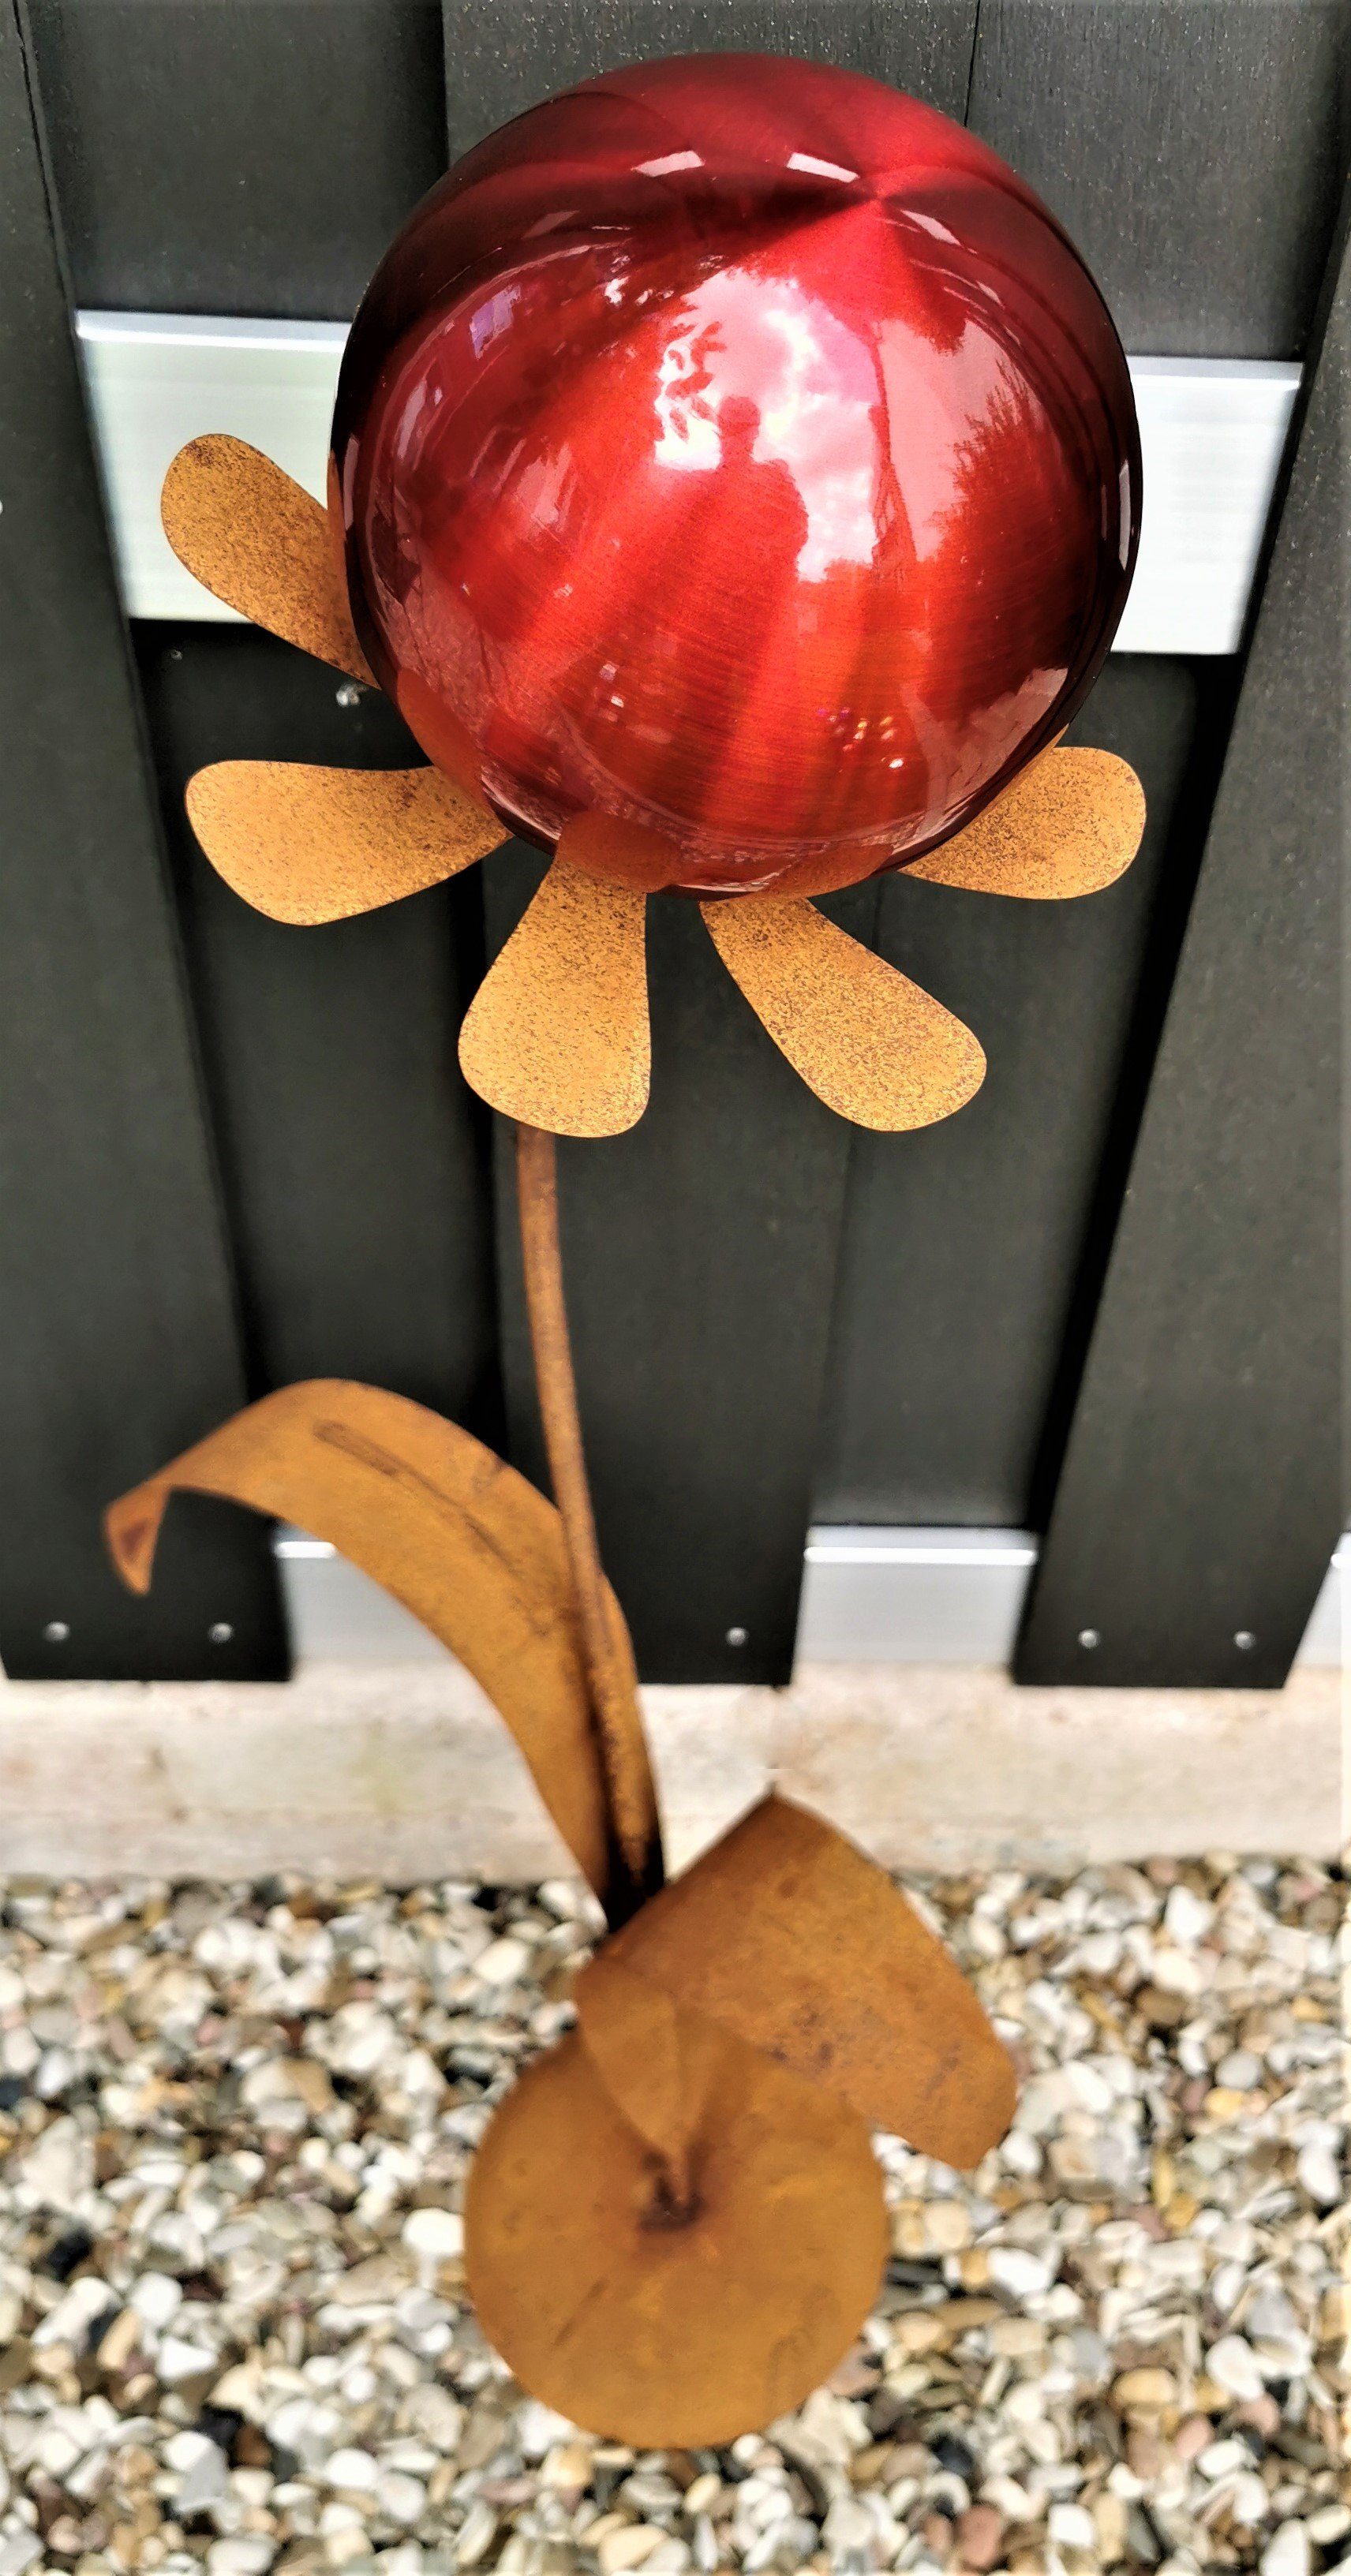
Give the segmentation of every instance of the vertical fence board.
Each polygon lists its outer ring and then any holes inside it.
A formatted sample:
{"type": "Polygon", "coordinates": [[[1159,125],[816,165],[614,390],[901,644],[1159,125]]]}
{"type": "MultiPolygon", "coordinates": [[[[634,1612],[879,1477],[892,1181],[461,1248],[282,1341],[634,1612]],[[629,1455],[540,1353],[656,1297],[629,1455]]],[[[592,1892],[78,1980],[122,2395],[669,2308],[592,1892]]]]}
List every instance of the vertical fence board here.
{"type": "Polygon", "coordinates": [[[252,1677],[282,1673],[286,1651],[264,1529],[240,1515],[190,1507],[167,1533],[163,1577],[145,1604],[124,1593],[102,1555],[100,1507],[236,1407],[244,1393],[230,1276],[124,632],[118,607],[26,76],[23,40],[11,0],[0,7],[0,383],[0,1013],[5,1069],[0,1114],[0,1644],[10,1676],[252,1677]]]}
{"type": "Polygon", "coordinates": [[[1340,1131],[1339,892],[1347,813],[1340,696],[1351,634],[1344,426],[1351,353],[1351,279],[1344,250],[1276,536],[1205,856],[1015,1672],[1020,1680],[1276,1686],[1285,1678],[1340,1528],[1338,1193],[1340,1131]]]}
{"type": "Polygon", "coordinates": [[[1042,1468],[1066,1353],[1095,1297],[1140,1105],[1135,1088],[1163,1015],[1231,710],[1229,666],[1125,655],[1111,660],[1069,738],[1119,752],[1140,771],[1150,805],[1145,845],[1124,879],[1095,897],[1063,904],[1014,902],[891,877],[882,886],[879,943],[888,958],[966,1020],[987,1050],[983,1090],[956,1118],[913,1136],[858,1135],[854,1144],[815,1513],[824,1522],[1039,1527],[1045,1506],[1042,1468]]]}
{"type": "Polygon", "coordinates": [[[96,307],[329,319],[349,317],[387,241],[445,165],[439,0],[30,0],[56,182],[77,304],[96,307]]]}
{"type": "Polygon", "coordinates": [[[1086,258],[1107,297],[1126,347],[1141,354],[1286,358],[1301,354],[1319,288],[1346,161],[1348,18],[1343,0],[982,0],[968,121],[1042,193],[1086,258]]]}
{"type": "MultiPolygon", "coordinates": [[[[803,1089],[729,983],[692,904],[668,897],[648,906],[655,1073],[649,1111],[629,1137],[563,1148],[561,1174],[569,1298],[602,1545],[648,1679],[782,1682],[791,1666],[851,1134],[803,1089]]],[[[447,115],[452,156],[505,119],[572,81],[635,58],[713,48],[785,51],[873,70],[961,116],[970,69],[975,0],[928,0],[900,11],[873,0],[801,7],[785,0],[551,0],[525,14],[510,0],[445,0],[447,115]]],[[[511,1190],[510,1138],[498,1138],[503,1360],[512,1453],[531,1474],[545,1473],[528,1365],[511,1190]]],[[[488,863],[489,950],[501,945],[539,874],[538,864],[519,848],[488,863]]],[[[865,936],[876,915],[870,888],[828,908],[865,936]]]]}
{"type": "Polygon", "coordinates": [[[402,767],[422,759],[389,700],[253,629],[149,625],[136,636],[151,742],[161,785],[174,881],[255,1381],[260,1388],[316,1374],[352,1375],[432,1405],[491,1441],[500,1437],[488,1113],[464,1084],[455,1055],[459,1021],[483,969],[482,896],[476,872],[353,920],[302,929],[264,919],[224,885],[201,853],[183,810],[183,786],[194,769],[225,758],[307,761],[323,766],[402,767]]]}
{"type": "MultiPolygon", "coordinates": [[[[669,894],[648,904],[648,956],[653,1028],[653,1095],[642,1121],[624,1138],[563,1145],[560,1158],[565,1266],[582,1409],[604,1558],[632,1627],[641,1670],[647,1680],[784,1682],[791,1666],[851,1130],[805,1090],[730,983],[693,903],[669,894]]],[[[522,1306],[508,1131],[498,1137],[503,1354],[512,1455],[529,1474],[546,1481],[522,1306]]],[[[516,845],[487,863],[490,947],[500,947],[541,875],[542,862],[516,845]]],[[[865,887],[824,907],[854,931],[867,930],[876,894],[865,887]]]]}
{"type": "Polygon", "coordinates": [[[541,0],[526,12],[516,0],[443,0],[448,134],[452,158],[510,117],[579,80],[635,60],[713,50],[759,51],[818,59],[887,79],[960,120],[965,108],[978,0],[852,0],[715,0],[541,0]]]}

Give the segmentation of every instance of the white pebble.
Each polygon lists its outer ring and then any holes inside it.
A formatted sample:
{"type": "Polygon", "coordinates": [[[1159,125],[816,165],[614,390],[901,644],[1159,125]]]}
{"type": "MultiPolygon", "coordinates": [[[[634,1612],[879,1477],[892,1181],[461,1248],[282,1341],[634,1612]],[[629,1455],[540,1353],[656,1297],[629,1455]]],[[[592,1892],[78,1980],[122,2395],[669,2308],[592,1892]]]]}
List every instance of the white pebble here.
{"type": "Polygon", "coordinates": [[[407,2528],[419,2520],[426,2506],[426,2489],[418,2479],[402,2471],[388,2470],[380,2476],[377,2489],[378,2501],[381,2511],[391,2520],[407,2528]]]}
{"type": "Polygon", "coordinates": [[[1163,1922],[1169,1938],[1181,1949],[1190,1949],[1205,1937],[1214,1919],[1214,1905],[1193,1892],[1185,1883],[1179,1882],[1170,1889],[1164,1909],[1163,1922]]]}
{"type": "Polygon", "coordinates": [[[1236,2478],[1223,2492],[1227,2495],[1231,2517],[1236,2522],[1252,2527],[1266,2521],[1270,2510],[1270,2495],[1262,2479],[1254,2470],[1236,2478]]]}
{"type": "Polygon", "coordinates": [[[7,2179],[20,2189],[24,2202],[65,2212],[73,2209],[93,2183],[93,2138],[82,2133],[74,2117],[68,2116],[50,2123],[26,2154],[13,2161],[7,2179]]]}
{"type": "Polygon", "coordinates": [[[208,2440],[197,2458],[185,2472],[174,2500],[175,2514],[180,2520],[225,2495],[229,2489],[229,2473],[223,2453],[208,2440]]]}
{"type": "Polygon", "coordinates": [[[459,2567],[468,2568],[478,2565],[493,2543],[497,2530],[497,2514],[481,2497],[471,2504],[454,2548],[455,2561],[459,2567]]]}
{"type": "Polygon", "coordinates": [[[1258,2359],[1250,2346],[1240,2335],[1230,2335],[1222,2338],[1208,2350],[1205,2360],[1206,2374],[1227,2393],[1244,2402],[1255,2400],[1262,2394],[1264,2382],[1258,2359]]]}
{"type": "Polygon", "coordinates": [[[246,2416],[252,2416],[257,2403],[260,2385],[260,2371],[256,2360],[231,2366],[214,2385],[210,2393],[210,2401],[213,2405],[238,2411],[246,2416]]]}
{"type": "Polygon", "coordinates": [[[432,2381],[422,2381],[411,2388],[403,2408],[403,2419],[409,2427],[442,2454],[452,2452],[460,2440],[465,2412],[447,2389],[432,2381]]]}
{"type": "Polygon", "coordinates": [[[1199,2474],[1212,2482],[1247,2469],[1251,2462],[1252,2454],[1247,2444],[1235,2436],[1209,2443],[1198,2455],[1195,2464],[1199,2474]]]}
{"type": "Polygon", "coordinates": [[[77,2345],[82,2342],[95,2318],[114,2306],[113,2296],[105,2279],[95,2274],[88,2274],[71,2283],[64,2295],[42,2320],[31,2337],[35,2348],[58,2341],[77,2345]]]}
{"type": "Polygon", "coordinates": [[[323,2474],[327,2483],[335,2488],[351,2491],[374,2491],[377,2481],[377,2464],[370,2453],[355,2446],[344,2446],[332,2452],[326,2463],[323,2474]]]}
{"type": "Polygon", "coordinates": [[[191,2428],[176,2432],[164,2443],[164,2461],[168,2468],[179,2473],[187,2472],[206,2453],[216,2447],[207,2435],[191,2428]]]}
{"type": "Polygon", "coordinates": [[[1218,2062],[1214,2073],[1217,2085],[1239,2091],[1250,2091],[1258,2085],[1261,2075],[1261,2062],[1249,2049],[1238,2049],[1229,2053],[1218,2062]]]}
{"type": "MultiPolygon", "coordinates": [[[[369,2541],[363,2526],[358,2519],[350,2525],[331,2529],[324,2534],[323,2543],[324,2556],[327,2564],[338,2569],[358,2559],[371,2564],[369,2541]]],[[[181,2571],[181,2576],[189,2576],[186,2568],[181,2571]]],[[[179,2571],[174,2571],[174,2576],[179,2576],[179,2571]]]]}
{"type": "Polygon", "coordinates": [[[1040,2257],[1018,2247],[996,2246],[991,2248],[988,2257],[989,2278],[994,2285],[1018,2300],[1029,2299],[1045,2293],[1050,2288],[1055,2268],[1040,2257]]]}
{"type": "Polygon", "coordinates": [[[156,2329],[163,2328],[176,2313],[182,2301],[183,2294],[179,2282],[167,2274],[151,2272],[143,2275],[134,2283],[126,2302],[146,2324],[156,2329]]]}
{"type": "Polygon", "coordinates": [[[1150,1964],[1152,1981],[1159,1989],[1185,1998],[1200,1995],[1207,1982],[1207,1965],[1193,1952],[1185,1951],[1167,1943],[1155,1946],[1150,1964]]]}
{"type": "Polygon", "coordinates": [[[1096,2550],[1097,2544],[1097,2531],[1091,2515],[1085,2507],[1069,2502],[1052,2504],[1048,2517],[1048,2529],[1051,2540],[1058,2547],[1086,2551],[1096,2550]]]}
{"type": "Polygon", "coordinates": [[[516,2416],[516,2436],[524,2458],[531,2462],[541,2460],[555,2446],[577,2439],[577,2428],[572,2422],[536,2400],[528,2399],[520,2407],[516,2416]]]}
{"type": "Polygon", "coordinates": [[[1297,2179],[1302,2187],[1319,2206],[1331,2208],[1337,2205],[1341,2197],[1341,2180],[1336,2159],[1331,2149],[1321,2144],[1309,2144],[1300,2150],[1296,2165],[1297,2179]]]}
{"type": "Polygon", "coordinates": [[[451,2210],[435,2206],[412,2210],[405,2221],[402,2233],[404,2242],[414,2254],[433,2263],[457,2257],[463,2252],[464,2233],[462,2216],[451,2210]]]}
{"type": "Polygon", "coordinates": [[[33,2089],[39,2098],[49,2100],[57,2098],[70,2082],[75,2071],[76,2061],[69,2050],[61,2047],[49,2047],[43,2051],[33,2079],[33,2089]]]}
{"type": "Polygon", "coordinates": [[[330,2500],[322,2506],[318,2519],[318,2533],[327,2540],[335,2534],[363,2535],[366,2527],[361,2514],[353,2504],[330,2500]]]}
{"type": "Polygon", "coordinates": [[[604,2533],[595,2547],[602,2576],[626,2576],[626,2572],[643,2564],[657,2548],[663,2536],[659,2529],[645,2524],[621,2524],[604,2533]]]}
{"type": "Polygon", "coordinates": [[[276,2541],[262,2534],[238,2534],[217,2540],[208,2549],[206,2556],[207,2576],[263,2576],[276,2552],[276,2541]]]}
{"type": "Polygon", "coordinates": [[[155,2366],[160,2381],[169,2384],[190,2379],[203,2373],[219,2370],[219,2355],[209,2347],[195,2344],[177,2336],[169,2335],[162,2338],[158,2348],[155,2366]]]}
{"type": "Polygon", "coordinates": [[[1001,2162],[1012,2172],[1028,2177],[1038,2174],[1041,2164],[1041,2153],[1034,2139],[1020,2128],[1015,2126],[1006,2135],[998,2151],[1001,2162]]]}
{"type": "Polygon", "coordinates": [[[38,2042],[30,2028],[25,2024],[20,2024],[0,2035],[0,2065],[5,2073],[27,2080],[36,2068],[41,2054],[38,2042]]]}
{"type": "Polygon", "coordinates": [[[474,1974],[491,1985],[505,1986],[516,1982],[525,1972],[529,1965],[531,1953],[528,1944],[508,1936],[503,1936],[491,1942],[474,1962],[474,1974]]]}
{"type": "Polygon", "coordinates": [[[1058,2068],[1034,2078],[1023,2088],[1015,2115],[1017,2127],[1036,2137],[1051,2133],[1074,2100],[1065,2069],[1058,2068]]]}
{"type": "Polygon", "coordinates": [[[79,2458],[83,2446],[62,2423],[50,2421],[38,2434],[31,2456],[35,2464],[59,2481],[79,2458]]]}
{"type": "Polygon", "coordinates": [[[1263,2551],[1259,2564],[1261,2576],[1309,2576],[1311,2557],[1309,2536],[1305,2524],[1291,2519],[1281,2523],[1263,2551]]]}

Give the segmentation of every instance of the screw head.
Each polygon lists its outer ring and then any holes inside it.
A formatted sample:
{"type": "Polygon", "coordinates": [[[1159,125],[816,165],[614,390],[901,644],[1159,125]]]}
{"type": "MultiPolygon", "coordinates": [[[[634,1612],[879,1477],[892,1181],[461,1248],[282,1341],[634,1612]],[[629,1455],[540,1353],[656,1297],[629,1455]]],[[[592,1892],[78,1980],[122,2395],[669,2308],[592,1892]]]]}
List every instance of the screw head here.
{"type": "Polygon", "coordinates": [[[731,1648],[742,1648],[748,1642],[748,1632],[745,1627],[738,1625],[733,1625],[726,1631],[726,1642],[731,1648]]]}
{"type": "Polygon", "coordinates": [[[69,1623],[60,1619],[52,1619],[45,1624],[42,1632],[44,1641],[53,1644],[60,1644],[68,1641],[71,1633],[69,1623]]]}
{"type": "Polygon", "coordinates": [[[223,1620],[212,1623],[208,1631],[208,1641],[215,1646],[223,1645],[233,1640],[234,1630],[232,1623],[223,1620]]]}
{"type": "Polygon", "coordinates": [[[1078,1643],[1081,1648],[1087,1651],[1095,1650],[1101,1642],[1100,1632],[1091,1626],[1081,1629],[1078,1633],[1078,1643]]]}
{"type": "Polygon", "coordinates": [[[1249,1652],[1255,1647],[1256,1641],[1255,1633],[1247,1629],[1240,1629],[1234,1633],[1233,1642],[1236,1648],[1244,1652],[1249,1652]]]}

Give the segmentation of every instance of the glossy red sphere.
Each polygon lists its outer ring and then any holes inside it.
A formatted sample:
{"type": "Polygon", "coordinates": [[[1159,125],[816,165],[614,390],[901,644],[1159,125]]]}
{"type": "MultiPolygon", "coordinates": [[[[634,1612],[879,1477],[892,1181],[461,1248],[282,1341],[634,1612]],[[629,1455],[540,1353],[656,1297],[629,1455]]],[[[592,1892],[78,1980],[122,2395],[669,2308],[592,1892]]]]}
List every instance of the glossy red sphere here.
{"type": "Polygon", "coordinates": [[[430,757],[540,843],[584,811],[645,825],[666,836],[632,864],[646,880],[700,890],[817,893],[918,856],[965,823],[1070,719],[1107,652],[1133,571],[1140,502],[1139,444],[1127,367],[1104,302],[1062,229],[1010,169],[958,125],[909,98],[853,73],[772,57],[713,53],[610,73],[522,116],[471,152],[422,203],[382,263],[357,316],[342,369],[332,440],[354,618],[372,664],[430,757]]]}

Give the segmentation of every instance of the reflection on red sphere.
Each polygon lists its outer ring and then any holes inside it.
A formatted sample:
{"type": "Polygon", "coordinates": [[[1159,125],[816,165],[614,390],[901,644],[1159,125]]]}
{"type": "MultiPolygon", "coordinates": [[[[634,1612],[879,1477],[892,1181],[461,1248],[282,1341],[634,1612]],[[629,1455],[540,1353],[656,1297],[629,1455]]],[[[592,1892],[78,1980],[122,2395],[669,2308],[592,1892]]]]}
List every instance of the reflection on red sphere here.
{"type": "Polygon", "coordinates": [[[1107,309],[1078,255],[1040,202],[994,154],[947,118],[860,75],[778,58],[713,54],[610,73],[524,115],[472,151],[419,207],[381,265],[358,314],[342,369],[333,434],[354,617],[371,662],[429,755],[546,846],[587,810],[666,834],[656,876],[697,891],[823,892],[919,855],[966,822],[1070,719],[1105,656],[1129,587],[1139,520],[1139,449],[1128,373],[1107,309]]]}

